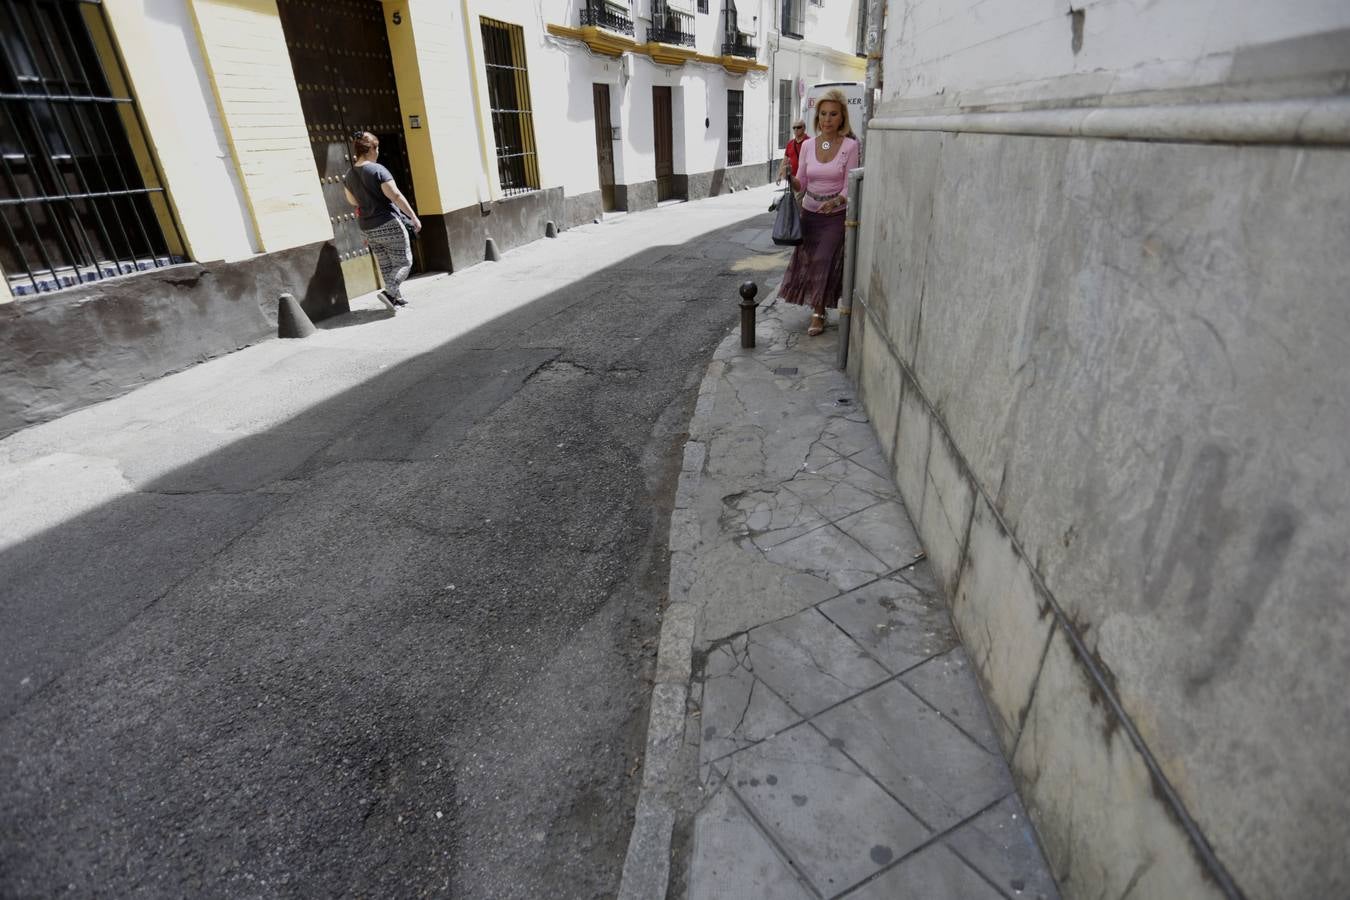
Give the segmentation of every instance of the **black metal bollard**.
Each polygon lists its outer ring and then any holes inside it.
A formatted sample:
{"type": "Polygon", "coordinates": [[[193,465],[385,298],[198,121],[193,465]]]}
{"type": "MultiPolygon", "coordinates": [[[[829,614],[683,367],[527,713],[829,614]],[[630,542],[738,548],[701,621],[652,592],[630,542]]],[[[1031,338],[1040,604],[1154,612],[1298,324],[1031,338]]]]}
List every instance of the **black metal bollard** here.
{"type": "Polygon", "coordinates": [[[741,298],[740,306],[741,316],[741,348],[755,348],[755,310],[758,304],[754,299],[758,290],[757,285],[752,281],[746,281],[740,286],[739,291],[741,298]]]}

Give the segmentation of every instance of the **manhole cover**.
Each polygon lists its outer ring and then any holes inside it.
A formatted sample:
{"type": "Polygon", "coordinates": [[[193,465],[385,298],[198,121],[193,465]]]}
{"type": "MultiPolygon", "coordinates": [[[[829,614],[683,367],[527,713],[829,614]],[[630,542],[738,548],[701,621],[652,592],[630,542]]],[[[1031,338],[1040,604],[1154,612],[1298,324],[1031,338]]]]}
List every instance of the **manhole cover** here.
{"type": "Polygon", "coordinates": [[[773,374],[780,376],[792,376],[798,374],[798,367],[780,367],[773,370],[773,374]]]}

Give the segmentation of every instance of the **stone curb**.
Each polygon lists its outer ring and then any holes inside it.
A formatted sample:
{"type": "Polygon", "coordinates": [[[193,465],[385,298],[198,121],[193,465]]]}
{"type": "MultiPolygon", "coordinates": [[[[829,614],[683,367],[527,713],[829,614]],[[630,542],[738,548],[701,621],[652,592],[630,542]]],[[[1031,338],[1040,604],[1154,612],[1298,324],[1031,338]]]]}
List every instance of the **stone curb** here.
{"type": "MultiPolygon", "coordinates": [[[[671,552],[669,601],[662,620],[643,768],[643,779],[618,893],[619,900],[664,900],[668,891],[671,863],[671,848],[676,811],[669,787],[670,766],[683,743],[697,611],[687,598],[693,560],[691,552],[698,541],[698,519],[693,506],[702,482],[707,452],[706,438],[717,387],[725,363],[715,357],[706,370],[689,428],[671,521],[669,548],[671,552]]],[[[718,348],[738,339],[734,332],[718,348]]]]}

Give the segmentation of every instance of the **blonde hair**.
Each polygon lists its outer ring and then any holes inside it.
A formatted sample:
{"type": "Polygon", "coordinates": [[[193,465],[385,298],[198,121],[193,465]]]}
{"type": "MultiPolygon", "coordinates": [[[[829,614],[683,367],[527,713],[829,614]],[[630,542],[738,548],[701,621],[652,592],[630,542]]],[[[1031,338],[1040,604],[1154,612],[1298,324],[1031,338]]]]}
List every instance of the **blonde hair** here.
{"type": "Polygon", "coordinates": [[[852,131],[849,119],[848,104],[844,94],[838,88],[832,88],[824,93],[816,102],[813,123],[813,131],[819,134],[819,117],[822,104],[826,102],[835,102],[841,107],[841,123],[839,132],[841,136],[850,137],[855,137],[852,131]]]}

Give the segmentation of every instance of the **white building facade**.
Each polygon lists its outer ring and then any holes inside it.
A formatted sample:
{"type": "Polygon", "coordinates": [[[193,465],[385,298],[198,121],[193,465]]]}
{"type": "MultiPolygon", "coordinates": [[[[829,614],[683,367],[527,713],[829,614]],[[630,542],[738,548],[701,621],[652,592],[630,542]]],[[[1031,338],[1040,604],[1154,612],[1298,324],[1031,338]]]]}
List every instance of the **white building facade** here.
{"type": "MultiPolygon", "coordinates": [[[[648,209],[666,200],[695,199],[768,181],[773,153],[769,137],[770,97],[764,53],[765,21],[763,0],[569,0],[542,4],[538,65],[536,115],[542,178],[565,188],[567,225],[587,221],[607,211],[648,209]]],[[[522,9],[540,4],[520,1],[522,9]]]]}
{"type": "MultiPolygon", "coordinates": [[[[863,29],[866,15],[866,0],[771,0],[767,11],[773,18],[769,29],[767,58],[773,97],[774,118],[771,127],[778,157],[789,139],[791,121],[806,114],[805,100],[812,86],[820,83],[864,82],[865,60],[863,29]]],[[[852,126],[860,135],[859,122],[855,116],[852,126]]]]}

